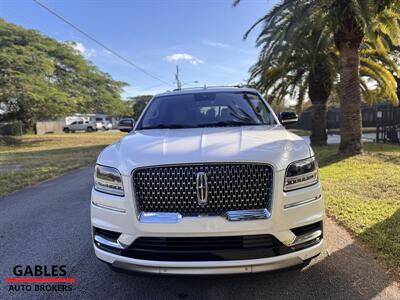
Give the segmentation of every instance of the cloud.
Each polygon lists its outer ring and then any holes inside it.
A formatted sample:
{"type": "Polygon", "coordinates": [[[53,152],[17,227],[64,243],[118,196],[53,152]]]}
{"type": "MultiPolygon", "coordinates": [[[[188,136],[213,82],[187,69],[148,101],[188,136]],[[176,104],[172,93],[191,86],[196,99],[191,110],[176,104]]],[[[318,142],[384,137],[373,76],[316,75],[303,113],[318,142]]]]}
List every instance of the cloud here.
{"type": "Polygon", "coordinates": [[[229,67],[221,65],[214,65],[214,67],[225,72],[226,72],[234,74],[243,74],[243,71],[229,67]]]}
{"type": "Polygon", "coordinates": [[[76,42],[74,43],[70,43],[71,47],[75,50],[83,54],[84,52],[85,54],[86,48],[82,43],[76,42]]]}
{"type": "Polygon", "coordinates": [[[82,43],[78,42],[65,42],[69,45],[76,51],[80,53],[82,55],[87,58],[91,58],[96,56],[97,55],[97,51],[95,49],[84,47],[86,46],[82,43]]]}
{"type": "Polygon", "coordinates": [[[229,49],[233,48],[233,47],[227,44],[219,42],[216,42],[208,40],[203,40],[203,44],[208,46],[220,48],[229,49]]]}
{"type": "Polygon", "coordinates": [[[256,49],[250,50],[244,49],[228,44],[220,42],[208,40],[209,39],[205,39],[201,40],[202,44],[208,46],[216,48],[219,48],[227,50],[234,52],[242,53],[247,54],[252,54],[257,53],[257,50],[256,49]]]}
{"type": "Polygon", "coordinates": [[[112,55],[112,52],[108,51],[110,50],[104,49],[103,48],[103,53],[107,55],[112,55]]]}
{"type": "Polygon", "coordinates": [[[122,95],[124,98],[133,97],[140,95],[155,95],[164,92],[169,89],[171,89],[171,86],[160,84],[161,85],[146,87],[132,86],[132,85],[125,87],[122,95]]]}
{"type": "Polygon", "coordinates": [[[185,53],[176,53],[165,57],[164,59],[169,62],[174,62],[182,60],[187,61],[192,64],[195,65],[202,64],[205,62],[202,60],[197,58],[192,55],[185,53]]]}

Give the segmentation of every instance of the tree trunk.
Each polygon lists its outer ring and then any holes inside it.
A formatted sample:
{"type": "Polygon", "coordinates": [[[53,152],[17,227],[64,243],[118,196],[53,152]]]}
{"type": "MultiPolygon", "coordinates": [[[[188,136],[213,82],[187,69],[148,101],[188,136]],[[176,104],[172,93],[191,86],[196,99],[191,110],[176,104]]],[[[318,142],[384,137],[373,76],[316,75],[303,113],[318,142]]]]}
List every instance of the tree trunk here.
{"type": "Polygon", "coordinates": [[[310,138],[312,146],[326,146],[327,144],[327,102],[316,102],[312,103],[312,133],[310,138]]]}
{"type": "Polygon", "coordinates": [[[340,103],[341,107],[340,112],[340,127],[341,135],[340,152],[346,155],[355,155],[362,152],[362,131],[361,108],[361,95],[360,84],[359,67],[360,63],[358,47],[353,47],[347,43],[341,43],[339,50],[340,54],[340,81],[339,85],[340,91],[340,103]]]}
{"type": "MultiPolygon", "coordinates": [[[[341,141],[339,150],[342,154],[349,155],[355,155],[362,152],[362,139],[361,100],[360,77],[359,70],[360,64],[359,49],[364,36],[364,29],[352,15],[348,14],[342,21],[341,27],[335,32],[334,37],[336,46],[339,51],[340,61],[340,80],[339,84],[340,94],[340,121],[341,141]]],[[[347,6],[350,10],[350,0],[336,3],[347,6]]]]}
{"type": "Polygon", "coordinates": [[[327,146],[327,105],[331,91],[333,79],[332,76],[332,71],[330,65],[323,59],[315,64],[315,65],[310,71],[308,82],[309,97],[312,104],[312,133],[310,138],[312,146],[327,146]]]}

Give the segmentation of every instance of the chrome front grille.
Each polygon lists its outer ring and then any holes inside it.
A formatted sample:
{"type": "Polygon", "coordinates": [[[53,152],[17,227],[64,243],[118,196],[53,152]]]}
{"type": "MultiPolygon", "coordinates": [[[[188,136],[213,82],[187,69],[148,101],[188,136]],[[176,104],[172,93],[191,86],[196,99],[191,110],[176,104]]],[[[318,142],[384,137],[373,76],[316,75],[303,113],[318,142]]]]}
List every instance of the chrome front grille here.
{"type": "Polygon", "coordinates": [[[213,216],[221,216],[230,211],[270,208],[273,176],[272,167],[264,164],[233,163],[229,164],[199,164],[164,166],[141,168],[133,171],[133,183],[137,204],[140,212],[170,212],[179,213],[183,216],[198,216],[202,215],[213,216]],[[198,198],[205,193],[199,193],[198,173],[205,173],[207,182],[207,198],[205,202],[198,198]]]}

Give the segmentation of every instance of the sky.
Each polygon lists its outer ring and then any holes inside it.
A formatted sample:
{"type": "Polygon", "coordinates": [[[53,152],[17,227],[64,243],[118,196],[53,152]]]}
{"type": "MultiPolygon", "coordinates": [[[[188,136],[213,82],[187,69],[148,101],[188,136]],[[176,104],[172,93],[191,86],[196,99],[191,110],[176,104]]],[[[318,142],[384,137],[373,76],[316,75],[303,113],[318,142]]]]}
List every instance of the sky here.
{"type": "Polygon", "coordinates": [[[109,73],[114,79],[123,81],[129,84],[123,94],[124,98],[138,95],[159,93],[175,88],[175,68],[179,65],[183,87],[210,85],[230,85],[239,83],[248,78],[248,69],[256,62],[259,50],[254,46],[258,30],[254,31],[247,40],[243,40],[243,35],[249,27],[267,12],[276,0],[242,0],[238,6],[232,7],[232,0],[96,0],[39,0],[44,4],[116,52],[168,84],[159,81],[139,71],[52,15],[31,0],[0,0],[0,17],[7,21],[30,29],[34,29],[59,41],[74,41],[76,50],[81,52],[84,56],[103,71],[109,73]]]}

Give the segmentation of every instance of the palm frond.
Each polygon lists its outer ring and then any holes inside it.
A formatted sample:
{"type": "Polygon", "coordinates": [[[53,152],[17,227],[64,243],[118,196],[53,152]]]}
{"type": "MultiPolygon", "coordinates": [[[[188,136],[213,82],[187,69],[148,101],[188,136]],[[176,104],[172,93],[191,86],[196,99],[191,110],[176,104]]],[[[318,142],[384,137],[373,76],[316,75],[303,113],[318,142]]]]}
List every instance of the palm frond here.
{"type": "Polygon", "coordinates": [[[360,73],[361,76],[368,77],[376,82],[381,90],[383,95],[389,99],[394,105],[398,105],[399,101],[397,95],[397,84],[395,79],[393,75],[384,67],[378,63],[365,58],[361,58],[361,62],[360,73]]]}

